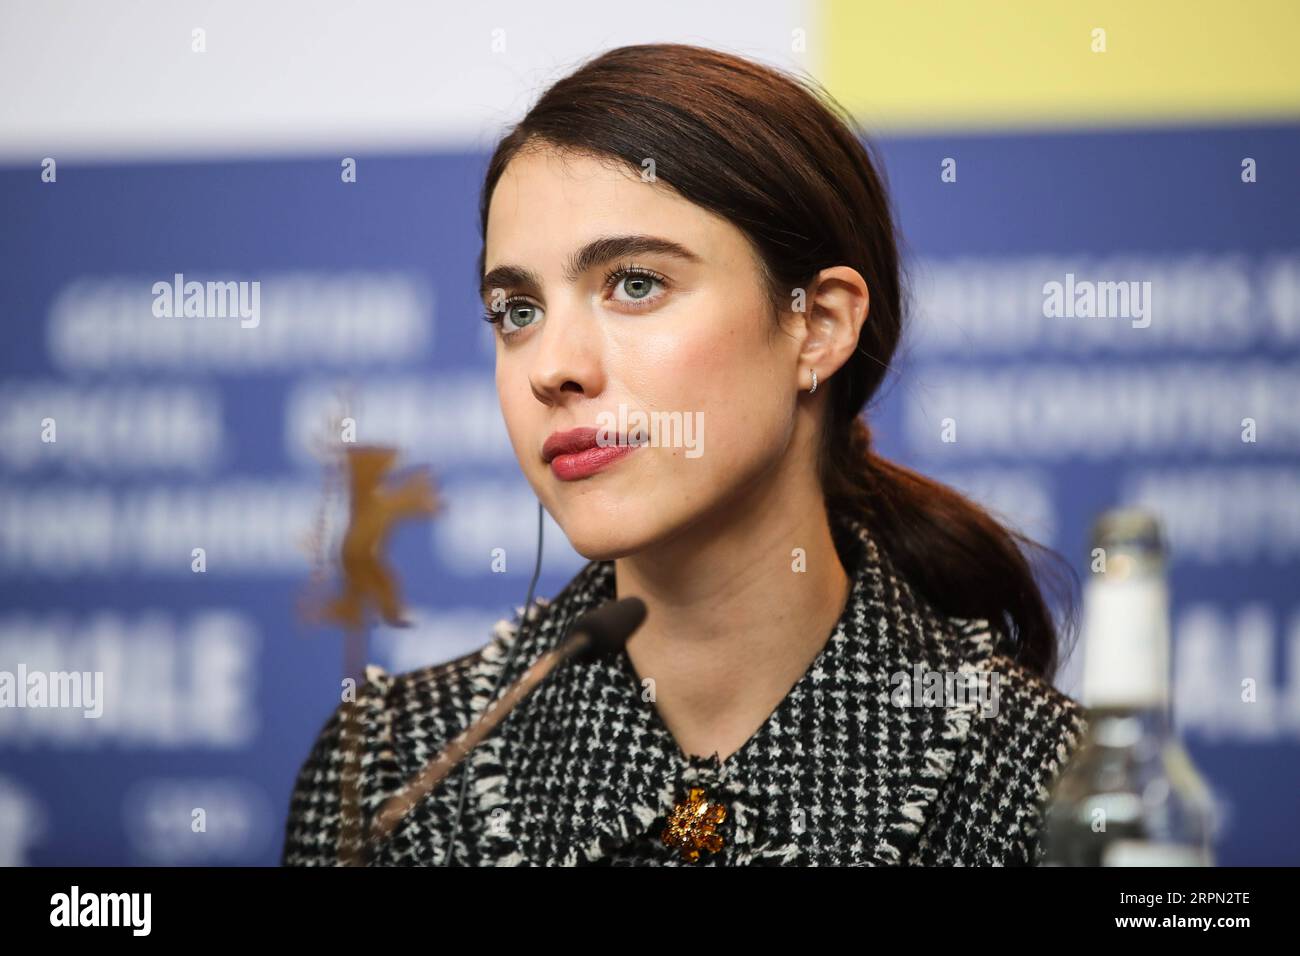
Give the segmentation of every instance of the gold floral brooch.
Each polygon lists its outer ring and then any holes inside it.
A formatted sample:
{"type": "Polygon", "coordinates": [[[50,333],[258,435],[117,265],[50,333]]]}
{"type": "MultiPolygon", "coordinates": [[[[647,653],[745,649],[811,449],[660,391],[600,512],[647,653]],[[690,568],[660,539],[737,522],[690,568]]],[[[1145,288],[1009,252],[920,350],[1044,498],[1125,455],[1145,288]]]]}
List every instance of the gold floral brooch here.
{"type": "Polygon", "coordinates": [[[709,802],[704,788],[691,786],[686,797],[676,804],[661,837],[663,844],[668,847],[678,849],[684,861],[693,863],[699,861],[702,849],[714,854],[721,849],[724,841],[716,828],[726,819],[727,809],[721,804],[709,802]]]}

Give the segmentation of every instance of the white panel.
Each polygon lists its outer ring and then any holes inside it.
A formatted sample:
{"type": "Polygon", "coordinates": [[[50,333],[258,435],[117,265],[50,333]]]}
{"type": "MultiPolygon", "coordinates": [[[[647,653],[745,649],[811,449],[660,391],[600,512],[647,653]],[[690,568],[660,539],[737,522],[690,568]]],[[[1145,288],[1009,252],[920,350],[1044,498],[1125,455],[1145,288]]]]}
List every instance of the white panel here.
{"type": "Polygon", "coordinates": [[[489,148],[509,123],[519,118],[549,82],[605,49],[630,43],[683,42],[715,47],[796,70],[813,70],[818,47],[816,5],[810,0],[681,0],[629,5],[593,0],[546,3],[529,0],[477,3],[382,0],[229,0],[220,3],[203,0],[44,0],[0,3],[0,162],[27,163],[51,155],[63,162],[115,157],[145,161],[178,156],[206,157],[293,153],[342,154],[364,149],[489,148]],[[790,52],[795,29],[807,30],[808,53],[790,52]],[[206,53],[191,51],[193,29],[206,33],[206,53]],[[505,52],[492,53],[493,30],[504,30],[505,52]]]}

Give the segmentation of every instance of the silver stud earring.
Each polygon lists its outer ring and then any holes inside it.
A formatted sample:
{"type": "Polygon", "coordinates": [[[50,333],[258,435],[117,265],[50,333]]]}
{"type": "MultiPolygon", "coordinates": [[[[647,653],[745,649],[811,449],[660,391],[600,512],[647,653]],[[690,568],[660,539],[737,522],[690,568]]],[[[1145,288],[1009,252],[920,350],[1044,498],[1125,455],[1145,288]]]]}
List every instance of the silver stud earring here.
{"type": "Polygon", "coordinates": [[[811,369],[812,382],[812,386],[809,392],[810,395],[815,393],[818,385],[817,374],[815,369],[811,369]]]}

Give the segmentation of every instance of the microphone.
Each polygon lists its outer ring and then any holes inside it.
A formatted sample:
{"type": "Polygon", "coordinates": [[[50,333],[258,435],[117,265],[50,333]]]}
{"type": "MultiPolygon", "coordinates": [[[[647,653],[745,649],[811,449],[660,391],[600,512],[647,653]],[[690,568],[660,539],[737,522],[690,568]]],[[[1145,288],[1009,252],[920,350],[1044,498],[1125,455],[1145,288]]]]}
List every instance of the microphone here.
{"type": "Polygon", "coordinates": [[[383,804],[372,823],[370,837],[372,845],[385,839],[422,798],[441,782],[523,699],[569,659],[586,662],[621,652],[629,638],[643,624],[647,611],[643,601],[635,596],[609,602],[577,619],[571,626],[568,635],[561,645],[543,655],[478,719],[442,750],[437,757],[383,804]]]}
{"type": "Polygon", "coordinates": [[[608,602],[600,607],[581,616],[572,626],[567,644],[574,643],[578,645],[574,653],[576,661],[588,662],[619,653],[633,634],[643,623],[647,613],[645,603],[638,597],[627,597],[622,599],[608,602]]]}

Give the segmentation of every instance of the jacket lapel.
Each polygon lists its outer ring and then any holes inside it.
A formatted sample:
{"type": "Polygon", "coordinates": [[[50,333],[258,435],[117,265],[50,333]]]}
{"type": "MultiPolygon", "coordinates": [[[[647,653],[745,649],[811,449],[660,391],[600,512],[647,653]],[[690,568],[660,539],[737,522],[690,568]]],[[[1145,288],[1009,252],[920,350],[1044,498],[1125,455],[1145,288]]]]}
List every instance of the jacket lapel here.
{"type": "MultiPolygon", "coordinates": [[[[916,670],[963,674],[982,669],[992,648],[987,622],[946,619],[911,591],[860,522],[837,516],[854,588],[823,652],[751,740],[720,767],[719,784],[729,810],[725,834],[732,863],[855,864],[893,865],[905,862],[978,714],[976,701],[947,706],[913,706],[896,675],[915,676],[916,670]]],[[[709,761],[682,753],[642,690],[625,652],[601,661],[568,664],[526,699],[472,755],[474,792],[480,816],[488,822],[483,838],[485,862],[565,866],[596,861],[639,835],[664,816],[709,761]]],[[[613,562],[590,562],[553,602],[539,601],[530,612],[529,625],[501,687],[517,677],[544,652],[558,645],[578,616],[616,597],[613,562]]],[[[475,681],[477,712],[486,706],[517,633],[514,623],[507,641],[493,644],[475,681]]],[[[664,862],[674,863],[673,851],[664,847],[664,862]]]]}

